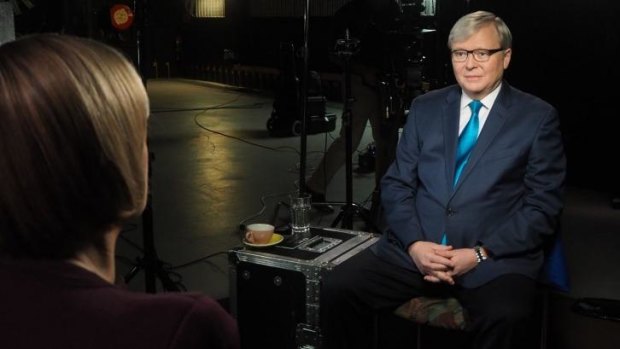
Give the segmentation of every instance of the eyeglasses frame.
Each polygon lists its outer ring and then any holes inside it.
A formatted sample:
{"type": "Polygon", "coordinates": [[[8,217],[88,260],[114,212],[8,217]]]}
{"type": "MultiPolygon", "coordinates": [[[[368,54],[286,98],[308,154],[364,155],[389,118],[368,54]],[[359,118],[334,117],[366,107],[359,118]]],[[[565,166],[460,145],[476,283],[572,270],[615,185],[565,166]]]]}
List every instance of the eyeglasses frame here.
{"type": "Polygon", "coordinates": [[[476,62],[485,62],[489,61],[491,56],[498,52],[506,50],[503,48],[498,48],[496,49],[481,49],[467,50],[461,49],[455,50],[451,50],[451,56],[454,61],[459,63],[466,62],[469,56],[471,55],[476,62]],[[488,55],[489,59],[480,61],[482,60],[477,59],[474,53],[474,52],[478,51],[481,51],[488,52],[488,55]],[[467,54],[463,60],[457,60],[453,57],[455,52],[466,52],[467,54]]]}

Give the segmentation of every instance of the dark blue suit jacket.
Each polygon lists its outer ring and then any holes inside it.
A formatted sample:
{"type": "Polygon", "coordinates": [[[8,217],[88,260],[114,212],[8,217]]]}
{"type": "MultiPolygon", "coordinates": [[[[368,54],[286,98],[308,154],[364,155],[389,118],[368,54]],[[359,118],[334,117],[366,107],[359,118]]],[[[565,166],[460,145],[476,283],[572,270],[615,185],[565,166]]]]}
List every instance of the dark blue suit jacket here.
{"type": "Polygon", "coordinates": [[[504,274],[516,272],[536,279],[543,262],[543,241],[554,234],[563,205],[563,187],[565,179],[566,163],[557,110],[539,98],[516,89],[504,82],[457,185],[453,187],[458,129],[461,88],[455,85],[427,93],[414,99],[398,146],[396,159],[381,181],[381,196],[388,228],[373,249],[377,255],[403,267],[417,269],[406,251],[413,242],[421,240],[439,243],[444,232],[453,248],[470,248],[480,243],[493,253],[493,258],[480,264],[476,268],[457,278],[457,283],[465,287],[476,287],[504,274]]]}

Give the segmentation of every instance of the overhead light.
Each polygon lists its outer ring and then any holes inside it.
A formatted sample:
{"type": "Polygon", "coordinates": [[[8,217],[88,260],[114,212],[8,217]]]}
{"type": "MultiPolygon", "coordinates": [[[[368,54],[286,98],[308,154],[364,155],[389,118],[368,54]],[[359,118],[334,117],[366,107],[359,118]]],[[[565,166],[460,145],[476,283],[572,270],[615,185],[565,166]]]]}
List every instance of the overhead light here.
{"type": "Polygon", "coordinates": [[[193,4],[190,7],[191,14],[195,17],[202,18],[225,18],[225,0],[192,0],[193,4]]]}

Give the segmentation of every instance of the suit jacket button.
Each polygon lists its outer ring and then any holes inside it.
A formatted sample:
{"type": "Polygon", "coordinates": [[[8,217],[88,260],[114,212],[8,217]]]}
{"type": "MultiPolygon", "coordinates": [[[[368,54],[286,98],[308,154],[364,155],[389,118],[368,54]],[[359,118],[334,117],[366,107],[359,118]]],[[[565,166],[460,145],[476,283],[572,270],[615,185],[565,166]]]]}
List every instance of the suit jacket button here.
{"type": "Polygon", "coordinates": [[[448,208],[447,211],[447,215],[450,217],[454,215],[455,213],[455,212],[452,208],[448,208]]]}

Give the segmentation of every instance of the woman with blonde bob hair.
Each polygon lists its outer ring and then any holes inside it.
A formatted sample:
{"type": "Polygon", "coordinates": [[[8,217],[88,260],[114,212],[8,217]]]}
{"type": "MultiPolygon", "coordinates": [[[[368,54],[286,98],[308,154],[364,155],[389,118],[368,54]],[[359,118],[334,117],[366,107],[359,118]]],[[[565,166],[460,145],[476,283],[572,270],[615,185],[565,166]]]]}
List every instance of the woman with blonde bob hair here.
{"type": "Polygon", "coordinates": [[[93,40],[57,34],[38,34],[0,45],[0,279],[5,287],[0,288],[0,336],[9,348],[63,347],[72,348],[237,348],[239,344],[236,322],[216,301],[204,296],[180,293],[153,295],[131,292],[115,285],[115,259],[116,242],[125,221],[140,214],[146,205],[148,153],[146,142],[149,101],[141,79],[130,62],[115,49],[93,40]]]}

